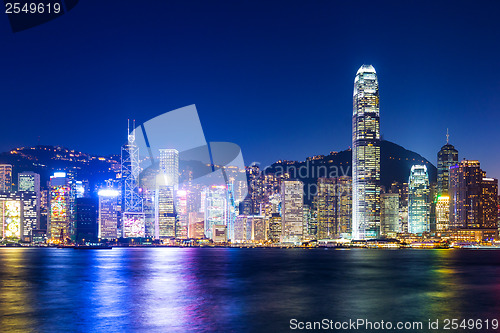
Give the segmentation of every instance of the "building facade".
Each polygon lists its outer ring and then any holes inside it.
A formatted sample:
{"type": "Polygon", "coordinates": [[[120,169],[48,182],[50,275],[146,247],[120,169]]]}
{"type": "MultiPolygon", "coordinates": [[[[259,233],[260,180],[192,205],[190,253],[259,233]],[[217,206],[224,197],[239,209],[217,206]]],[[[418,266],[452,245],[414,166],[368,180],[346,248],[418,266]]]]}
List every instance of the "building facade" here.
{"type": "Polygon", "coordinates": [[[359,239],[376,238],[380,233],[380,126],[379,103],[379,86],[376,71],[372,65],[362,65],[357,72],[354,84],[352,128],[352,191],[353,195],[352,206],[352,239],[359,239]]]}
{"type": "Polygon", "coordinates": [[[419,234],[430,231],[430,197],[429,178],[426,165],[413,165],[411,169],[408,185],[409,185],[408,194],[409,207],[408,216],[408,233],[419,234]]]}
{"type": "Polygon", "coordinates": [[[304,186],[302,182],[297,180],[287,180],[282,182],[281,187],[281,198],[282,208],[281,212],[282,222],[282,226],[281,243],[298,243],[302,241],[303,233],[303,206],[304,186]]]}

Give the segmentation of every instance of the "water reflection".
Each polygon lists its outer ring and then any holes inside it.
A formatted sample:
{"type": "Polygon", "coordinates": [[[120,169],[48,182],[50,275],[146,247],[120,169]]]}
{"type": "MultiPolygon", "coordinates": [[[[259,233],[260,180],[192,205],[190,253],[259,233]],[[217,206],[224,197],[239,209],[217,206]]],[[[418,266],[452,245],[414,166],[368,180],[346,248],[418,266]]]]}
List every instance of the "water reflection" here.
{"type": "Polygon", "coordinates": [[[2,249],[0,251],[0,324],[3,331],[41,331],[122,332],[132,331],[183,332],[189,329],[196,331],[283,331],[288,329],[290,318],[312,321],[327,318],[338,321],[361,318],[376,321],[423,321],[448,318],[496,318],[500,312],[500,251],[421,250],[395,251],[354,249],[345,251],[316,249],[312,250],[294,249],[116,248],[112,250],[80,251],[69,249],[2,249]]]}

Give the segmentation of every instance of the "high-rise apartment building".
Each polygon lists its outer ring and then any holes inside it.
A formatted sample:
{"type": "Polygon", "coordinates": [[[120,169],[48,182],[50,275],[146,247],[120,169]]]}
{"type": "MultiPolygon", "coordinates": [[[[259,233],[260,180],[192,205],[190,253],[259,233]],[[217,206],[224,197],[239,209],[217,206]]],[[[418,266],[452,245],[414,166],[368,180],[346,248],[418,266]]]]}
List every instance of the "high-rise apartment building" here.
{"type": "Polygon", "coordinates": [[[353,239],[376,238],[380,233],[380,127],[379,104],[379,89],[377,75],[373,65],[362,65],[357,72],[354,84],[352,128],[352,173],[353,177],[352,182],[352,235],[353,239]]]}

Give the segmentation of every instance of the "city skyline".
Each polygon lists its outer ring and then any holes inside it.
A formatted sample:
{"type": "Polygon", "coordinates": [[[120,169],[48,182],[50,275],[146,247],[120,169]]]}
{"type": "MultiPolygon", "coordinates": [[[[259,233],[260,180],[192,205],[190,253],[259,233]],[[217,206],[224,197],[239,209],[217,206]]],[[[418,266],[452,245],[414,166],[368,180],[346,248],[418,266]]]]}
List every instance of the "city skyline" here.
{"type": "Polygon", "coordinates": [[[110,126],[118,117],[136,119],[140,123],[166,111],[194,103],[198,106],[207,139],[215,141],[225,139],[240,145],[248,162],[259,161],[266,165],[280,159],[301,160],[309,156],[350,147],[348,111],[351,107],[351,91],[347,88],[359,63],[372,63],[381,74],[381,111],[386,116],[381,125],[381,136],[417,153],[434,162],[436,148],[444,144],[447,127],[454,146],[464,153],[463,157],[480,160],[493,177],[500,178],[500,159],[477,142],[495,142],[495,124],[499,122],[496,66],[492,66],[499,45],[489,42],[498,39],[498,22],[493,16],[499,5],[491,2],[483,6],[481,20],[461,2],[450,6],[433,3],[432,10],[425,11],[423,5],[365,3],[361,12],[356,4],[345,4],[341,7],[332,2],[315,4],[292,2],[287,6],[217,2],[203,6],[208,15],[190,12],[188,4],[157,4],[149,20],[127,12],[128,2],[120,2],[124,10],[111,17],[106,16],[112,4],[101,4],[105,10],[95,13],[91,4],[82,3],[60,19],[13,35],[6,24],[0,26],[3,45],[12,52],[2,54],[2,61],[9,64],[0,87],[4,107],[11,122],[23,125],[23,131],[14,131],[14,125],[0,132],[0,150],[4,151],[21,146],[41,144],[61,144],[94,154],[116,153],[115,147],[122,144],[121,126],[110,126]],[[362,22],[378,21],[370,37],[358,42],[365,33],[362,22]],[[31,45],[39,45],[39,61],[32,61],[31,45]],[[385,12],[395,13],[382,22],[375,18],[385,12]],[[272,127],[271,131],[256,131],[263,123],[272,127]],[[273,25],[275,16],[282,18],[283,27],[273,25]],[[77,50],[68,57],[61,57],[67,49],[77,50]],[[219,29],[214,21],[234,29],[219,29]],[[192,56],[179,58],[173,50],[192,56]],[[92,25],[88,25],[87,15],[95,17],[92,25]],[[147,47],[152,40],[165,42],[147,47]],[[78,124],[77,128],[66,126],[68,122],[78,124]],[[39,116],[50,110],[50,117],[39,116]],[[248,31],[255,21],[255,31],[248,31]],[[162,12],[172,19],[165,21],[162,12]],[[121,51],[117,59],[113,50],[121,51]],[[203,52],[205,57],[193,56],[203,52]]]}

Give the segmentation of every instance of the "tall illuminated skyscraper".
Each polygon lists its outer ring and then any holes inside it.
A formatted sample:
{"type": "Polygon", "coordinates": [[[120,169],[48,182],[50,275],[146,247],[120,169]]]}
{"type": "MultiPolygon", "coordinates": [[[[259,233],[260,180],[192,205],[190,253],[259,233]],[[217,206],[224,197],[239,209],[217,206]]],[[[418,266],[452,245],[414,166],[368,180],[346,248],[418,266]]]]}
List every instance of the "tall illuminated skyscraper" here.
{"type": "Polygon", "coordinates": [[[126,238],[145,237],[145,224],[146,216],[143,210],[143,199],[139,192],[139,175],[140,171],[139,160],[139,149],[135,142],[135,122],[134,120],[132,132],[128,127],[128,142],[122,147],[121,156],[122,188],[123,201],[122,202],[123,207],[122,220],[123,224],[122,229],[122,236],[126,238]]]}
{"type": "Polygon", "coordinates": [[[24,196],[35,197],[35,211],[34,215],[30,224],[33,229],[40,229],[40,211],[41,201],[40,180],[40,176],[38,173],[30,172],[22,172],[18,174],[18,192],[25,193],[24,196]]]}
{"type": "Polygon", "coordinates": [[[174,186],[176,190],[179,182],[179,152],[175,149],[160,149],[160,156],[159,163],[160,171],[165,178],[165,185],[170,186],[174,186]]]}
{"type": "Polygon", "coordinates": [[[281,185],[282,209],[282,224],[281,243],[297,243],[302,241],[303,233],[303,206],[304,186],[302,182],[297,180],[284,180],[281,185]]]}
{"type": "Polygon", "coordinates": [[[314,202],[317,215],[317,239],[332,239],[337,235],[336,214],[336,180],[333,178],[318,178],[317,184],[318,188],[314,202]]]}
{"type": "Polygon", "coordinates": [[[98,217],[98,237],[102,239],[113,239],[118,238],[117,227],[118,229],[118,222],[121,208],[119,204],[119,200],[120,192],[116,190],[111,188],[99,190],[98,194],[99,198],[98,217]]]}
{"type": "Polygon", "coordinates": [[[430,193],[429,184],[429,178],[426,165],[413,165],[410,172],[408,198],[409,202],[408,221],[408,233],[419,234],[430,231],[430,204],[429,197],[430,193]]]}
{"type": "Polygon", "coordinates": [[[447,195],[449,187],[449,172],[450,166],[456,165],[458,162],[458,152],[453,145],[449,144],[449,135],[447,132],[447,143],[442,147],[438,153],[437,168],[437,175],[438,183],[437,185],[438,195],[447,195]]]}
{"type": "Polygon", "coordinates": [[[121,169],[123,184],[122,183],[123,189],[122,193],[123,197],[124,212],[133,212],[135,213],[143,211],[143,205],[141,196],[139,194],[139,188],[138,186],[140,169],[139,164],[139,149],[135,142],[135,121],[134,123],[132,132],[128,127],[128,142],[122,147],[121,156],[121,169]]]}
{"type": "Polygon", "coordinates": [[[204,215],[205,220],[204,223],[205,236],[210,239],[213,239],[213,229],[214,225],[228,225],[228,203],[227,199],[226,186],[220,186],[214,185],[210,187],[205,189],[203,193],[204,215]]]}
{"type": "Polygon", "coordinates": [[[49,206],[50,212],[48,218],[48,238],[50,238],[52,242],[65,242],[72,237],[71,202],[71,185],[66,173],[64,172],[55,172],[53,176],[50,177],[49,196],[49,206]]]}
{"type": "Polygon", "coordinates": [[[357,72],[354,84],[352,130],[352,178],[352,215],[352,235],[353,239],[377,238],[380,233],[380,130],[379,103],[379,89],[376,71],[372,65],[362,65],[357,72]]]}
{"type": "Polygon", "coordinates": [[[400,231],[399,218],[399,193],[382,193],[381,196],[381,234],[386,236],[392,234],[396,233],[400,231]]]}
{"type": "Polygon", "coordinates": [[[450,179],[449,185],[450,203],[450,209],[449,216],[451,229],[466,228],[480,228],[479,206],[481,194],[481,184],[483,176],[483,171],[481,170],[479,161],[475,160],[466,160],[464,159],[457,164],[450,167],[450,171],[449,175],[450,179]]]}

